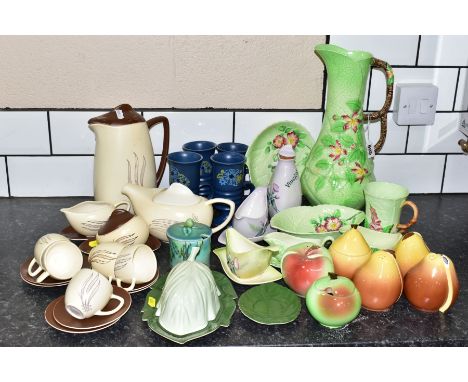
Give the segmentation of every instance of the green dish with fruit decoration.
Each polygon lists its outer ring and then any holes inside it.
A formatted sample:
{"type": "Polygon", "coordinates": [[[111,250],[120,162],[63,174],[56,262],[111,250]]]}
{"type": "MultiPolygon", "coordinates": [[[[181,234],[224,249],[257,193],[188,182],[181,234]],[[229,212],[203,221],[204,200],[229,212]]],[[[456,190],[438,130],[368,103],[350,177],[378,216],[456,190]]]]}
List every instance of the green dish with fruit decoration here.
{"type": "Polygon", "coordinates": [[[280,148],[287,144],[291,144],[295,151],[295,163],[300,177],[305,167],[306,161],[311,149],[315,142],[307,129],[303,126],[295,122],[289,121],[282,121],[273,124],[266,128],[258,135],[250,146],[246,153],[246,163],[249,170],[251,182],[257,187],[262,186],[267,186],[269,183],[278,159],[278,153],[280,148]]]}

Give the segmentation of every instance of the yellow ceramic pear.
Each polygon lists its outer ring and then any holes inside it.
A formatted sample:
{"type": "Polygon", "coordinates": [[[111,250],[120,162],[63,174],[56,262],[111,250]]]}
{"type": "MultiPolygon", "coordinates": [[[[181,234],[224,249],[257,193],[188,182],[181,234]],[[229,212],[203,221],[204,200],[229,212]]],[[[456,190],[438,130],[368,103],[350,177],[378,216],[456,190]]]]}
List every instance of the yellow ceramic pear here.
{"type": "Polygon", "coordinates": [[[404,277],[408,271],[422,260],[430,251],[424,241],[422,237],[419,233],[415,232],[410,232],[405,234],[397,245],[395,249],[395,256],[401,272],[402,276],[404,277]]]}
{"type": "Polygon", "coordinates": [[[356,226],[354,226],[344,234],[335,240],[330,247],[329,251],[332,257],[336,274],[352,279],[352,278],[357,270],[359,268],[368,261],[371,255],[372,251],[371,249],[362,235],[358,230],[356,226]]]}

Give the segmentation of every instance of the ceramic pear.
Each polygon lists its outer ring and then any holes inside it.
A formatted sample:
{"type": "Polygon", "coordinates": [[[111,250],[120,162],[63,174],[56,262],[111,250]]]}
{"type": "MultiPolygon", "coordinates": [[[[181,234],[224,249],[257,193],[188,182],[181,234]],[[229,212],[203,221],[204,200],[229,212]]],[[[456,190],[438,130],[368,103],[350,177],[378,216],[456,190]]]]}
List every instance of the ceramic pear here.
{"type": "Polygon", "coordinates": [[[405,276],[408,271],[422,260],[430,251],[424,241],[422,237],[419,233],[415,232],[410,232],[405,234],[397,245],[395,249],[395,253],[398,264],[403,277],[405,276]]]}
{"type": "Polygon", "coordinates": [[[306,242],[291,247],[287,249],[281,263],[281,270],[285,283],[295,292],[302,297],[305,297],[307,291],[316,280],[325,276],[329,273],[335,271],[331,257],[326,249],[315,244],[306,242]]]}
{"type": "Polygon", "coordinates": [[[409,270],[404,279],[404,292],[407,299],[416,309],[429,312],[434,312],[439,311],[444,312],[454,304],[458,296],[459,290],[459,284],[455,268],[452,261],[447,256],[430,252],[418,264],[409,270]]]}
{"type": "Polygon", "coordinates": [[[339,328],[344,326],[356,318],[359,313],[361,306],[361,298],[358,290],[350,279],[331,273],[329,275],[315,281],[309,289],[306,296],[306,305],[310,313],[320,324],[329,328],[339,328]]]}
{"type": "Polygon", "coordinates": [[[368,261],[361,267],[357,270],[353,278],[353,282],[360,292],[363,307],[369,310],[378,311],[384,311],[389,309],[401,296],[403,289],[403,280],[397,263],[392,253],[380,250],[373,253],[368,261]]]}
{"type": "Polygon", "coordinates": [[[335,240],[330,247],[329,251],[332,257],[336,274],[352,279],[356,271],[369,260],[372,251],[362,235],[354,225],[350,230],[335,240]]]}
{"type": "Polygon", "coordinates": [[[196,195],[187,187],[179,183],[173,183],[168,189],[154,188],[148,188],[133,184],[128,184],[123,187],[122,193],[129,198],[137,215],[142,217],[148,225],[151,235],[152,235],[166,242],[168,241],[166,233],[168,227],[176,223],[185,222],[188,218],[210,227],[213,219],[213,209],[212,205],[216,203],[223,203],[228,205],[230,209],[229,213],[224,222],[213,228],[212,232],[216,233],[227,225],[231,219],[234,213],[235,205],[231,200],[219,198],[208,200],[206,198],[196,195]]]}

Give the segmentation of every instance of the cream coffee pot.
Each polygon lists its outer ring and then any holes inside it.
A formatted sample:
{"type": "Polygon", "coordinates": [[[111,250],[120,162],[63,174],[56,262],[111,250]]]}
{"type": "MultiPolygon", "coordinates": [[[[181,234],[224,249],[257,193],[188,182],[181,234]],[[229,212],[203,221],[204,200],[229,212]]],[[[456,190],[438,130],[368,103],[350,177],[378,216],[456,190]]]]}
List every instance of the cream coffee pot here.
{"type": "Polygon", "coordinates": [[[169,122],[167,118],[162,116],[156,117],[146,121],[141,114],[137,112],[128,104],[123,104],[116,107],[111,111],[88,121],[89,127],[95,134],[96,144],[94,164],[94,194],[95,200],[108,202],[114,204],[126,198],[121,194],[122,187],[128,183],[131,183],[146,187],[154,187],[159,185],[165,170],[169,145],[169,122]],[[154,154],[149,132],[152,127],[162,122],[164,133],[162,155],[158,171],[156,172],[154,154]]]}
{"type": "Polygon", "coordinates": [[[179,183],[173,183],[168,189],[156,188],[148,188],[133,184],[128,184],[122,188],[122,193],[129,198],[133,206],[136,215],[142,217],[149,227],[150,234],[165,242],[169,241],[166,234],[168,227],[176,223],[185,222],[188,218],[211,227],[213,216],[213,209],[212,204],[219,203],[227,204],[229,207],[229,213],[225,221],[212,229],[212,233],[216,233],[227,225],[234,215],[235,205],[233,201],[227,199],[217,198],[207,200],[206,198],[196,195],[187,187],[179,183]]]}

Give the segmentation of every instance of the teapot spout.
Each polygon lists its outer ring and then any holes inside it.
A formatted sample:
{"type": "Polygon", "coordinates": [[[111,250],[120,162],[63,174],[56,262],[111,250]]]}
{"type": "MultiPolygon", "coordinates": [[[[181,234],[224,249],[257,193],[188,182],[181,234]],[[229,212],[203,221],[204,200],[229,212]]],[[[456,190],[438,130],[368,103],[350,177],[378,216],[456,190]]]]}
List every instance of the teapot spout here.
{"type": "Polygon", "coordinates": [[[123,187],[121,192],[129,198],[132,204],[134,210],[136,214],[142,216],[144,219],[145,211],[149,211],[149,207],[152,203],[152,198],[161,190],[157,188],[149,188],[129,183],[123,187]]]}

